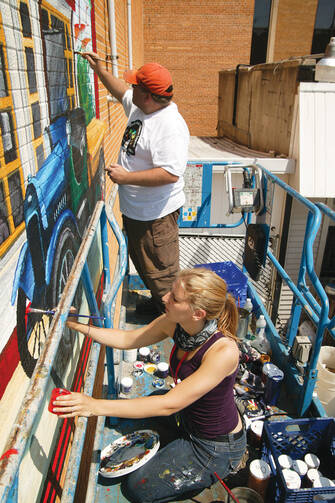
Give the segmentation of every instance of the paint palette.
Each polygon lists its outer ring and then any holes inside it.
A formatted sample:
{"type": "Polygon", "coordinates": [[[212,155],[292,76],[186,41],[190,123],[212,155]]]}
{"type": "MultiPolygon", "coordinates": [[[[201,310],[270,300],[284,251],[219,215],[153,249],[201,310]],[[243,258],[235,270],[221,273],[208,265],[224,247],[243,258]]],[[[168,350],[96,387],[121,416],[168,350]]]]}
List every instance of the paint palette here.
{"type": "Polygon", "coordinates": [[[142,466],[147,462],[155,455],[159,448],[160,443],[158,433],[151,430],[140,430],[131,433],[119,438],[104,448],[101,453],[101,459],[99,472],[102,476],[110,478],[122,476],[131,472],[142,466]]]}

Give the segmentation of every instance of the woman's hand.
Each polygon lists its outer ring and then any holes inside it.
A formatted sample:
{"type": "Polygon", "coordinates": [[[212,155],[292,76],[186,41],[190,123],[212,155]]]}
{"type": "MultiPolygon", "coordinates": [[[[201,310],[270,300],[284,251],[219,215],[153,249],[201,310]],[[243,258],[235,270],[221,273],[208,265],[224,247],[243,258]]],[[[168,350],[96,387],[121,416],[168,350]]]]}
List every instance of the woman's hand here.
{"type": "Polygon", "coordinates": [[[78,321],[78,316],[74,316],[74,314],[77,314],[77,310],[75,307],[71,306],[69,313],[73,313],[69,316],[66,322],[66,326],[71,329],[75,329],[74,323],[77,323],[78,321]]]}
{"type": "Polygon", "coordinates": [[[97,400],[89,396],[82,393],[71,392],[71,394],[58,396],[53,403],[53,411],[59,413],[59,417],[63,418],[67,418],[71,417],[80,416],[90,417],[96,415],[95,407],[97,400]]]}

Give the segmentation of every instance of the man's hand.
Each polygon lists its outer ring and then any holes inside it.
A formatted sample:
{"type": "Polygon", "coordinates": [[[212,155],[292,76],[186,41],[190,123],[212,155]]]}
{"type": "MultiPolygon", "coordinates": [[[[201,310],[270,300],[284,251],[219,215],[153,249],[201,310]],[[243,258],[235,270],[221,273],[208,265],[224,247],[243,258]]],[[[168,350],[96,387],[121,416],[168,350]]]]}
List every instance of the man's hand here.
{"type": "Polygon", "coordinates": [[[102,61],[99,60],[101,59],[100,57],[97,53],[93,52],[81,52],[81,56],[88,61],[92,69],[95,71],[99,69],[99,67],[104,68],[103,65],[102,61]]]}
{"type": "Polygon", "coordinates": [[[129,172],[122,167],[121,165],[115,164],[111,164],[110,166],[105,168],[105,170],[110,179],[115,183],[121,185],[125,184],[129,184],[129,172]]]}
{"type": "Polygon", "coordinates": [[[151,187],[164,185],[177,182],[178,176],[172,174],[160,167],[137,171],[133,172],[129,172],[121,166],[117,164],[111,164],[110,166],[105,168],[105,170],[112,181],[120,185],[128,184],[129,185],[134,185],[151,187]]]}

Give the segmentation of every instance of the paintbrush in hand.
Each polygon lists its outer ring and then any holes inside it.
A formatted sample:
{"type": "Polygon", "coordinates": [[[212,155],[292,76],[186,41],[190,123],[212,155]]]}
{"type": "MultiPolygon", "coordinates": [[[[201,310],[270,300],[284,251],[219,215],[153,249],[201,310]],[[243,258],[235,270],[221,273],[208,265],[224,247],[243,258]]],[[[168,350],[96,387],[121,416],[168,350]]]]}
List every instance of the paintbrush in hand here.
{"type": "MultiPolygon", "coordinates": [[[[106,59],[102,59],[104,58],[89,56],[94,60],[96,60],[101,61],[107,63],[111,63],[113,62],[106,59]]],[[[84,57],[82,52],[78,51],[74,51],[74,54],[80,55],[80,56],[84,57]]]]}
{"type": "MultiPolygon", "coordinates": [[[[54,310],[46,310],[35,308],[28,308],[27,310],[27,314],[34,313],[44,314],[49,315],[54,315],[56,311],[54,310]]],[[[80,317],[92,319],[98,319],[103,320],[106,318],[96,315],[88,315],[80,314],[72,312],[68,312],[68,316],[76,317],[80,317]]]]}

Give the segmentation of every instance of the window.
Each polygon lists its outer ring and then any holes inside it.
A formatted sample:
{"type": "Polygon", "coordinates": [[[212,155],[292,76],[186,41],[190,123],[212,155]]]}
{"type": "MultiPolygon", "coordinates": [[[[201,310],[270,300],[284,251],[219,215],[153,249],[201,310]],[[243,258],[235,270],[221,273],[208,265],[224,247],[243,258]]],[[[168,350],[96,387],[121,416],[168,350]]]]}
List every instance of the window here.
{"type": "Polygon", "coordinates": [[[31,30],[31,26],[29,14],[28,6],[25,2],[20,2],[20,15],[22,27],[22,33],[24,37],[31,38],[32,34],[31,30]]]}
{"type": "Polygon", "coordinates": [[[44,152],[43,145],[41,144],[39,145],[38,145],[35,151],[36,153],[37,162],[38,166],[38,169],[40,169],[43,164],[44,160],[44,152]]]}
{"type": "Polygon", "coordinates": [[[7,163],[11,162],[17,158],[15,138],[13,128],[13,122],[11,113],[6,111],[0,113],[0,127],[2,135],[2,139],[5,161],[7,163]]]}
{"type": "Polygon", "coordinates": [[[255,5],[252,38],[251,47],[250,64],[253,65],[262,63],[266,62],[268,39],[269,26],[271,9],[271,0],[255,0],[255,5]]]}
{"type": "Polygon", "coordinates": [[[324,53],[327,45],[331,37],[335,36],[335,5],[334,0],[319,0],[318,5],[316,16],[313,36],[311,53],[314,54],[324,53]]]}
{"type": "Polygon", "coordinates": [[[25,47],[26,60],[28,77],[29,89],[30,93],[33,93],[37,92],[36,76],[35,71],[35,65],[33,49],[29,47],[25,47]]]}
{"type": "Polygon", "coordinates": [[[36,139],[41,136],[41,124],[40,107],[38,102],[31,104],[32,109],[33,127],[34,134],[34,138],[36,139]]]}
{"type": "Polygon", "coordinates": [[[8,96],[8,90],[6,77],[5,70],[3,47],[0,43],[0,98],[8,96]]]}

